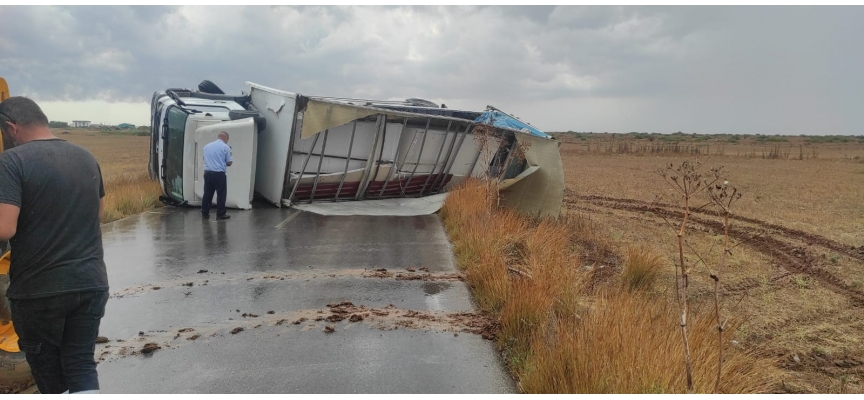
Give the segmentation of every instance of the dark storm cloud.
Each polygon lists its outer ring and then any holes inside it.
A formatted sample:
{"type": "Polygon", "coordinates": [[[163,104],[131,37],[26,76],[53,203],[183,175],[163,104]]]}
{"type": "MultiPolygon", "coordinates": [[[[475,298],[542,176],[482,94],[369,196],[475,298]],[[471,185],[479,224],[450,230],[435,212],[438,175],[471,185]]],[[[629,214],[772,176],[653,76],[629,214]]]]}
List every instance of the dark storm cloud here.
{"type": "Polygon", "coordinates": [[[859,39],[864,36],[861,7],[708,7],[526,6],[294,7],[0,7],[3,34],[0,38],[0,63],[4,76],[17,91],[42,100],[71,100],[148,101],[152,92],[169,87],[194,87],[203,79],[213,80],[228,92],[237,93],[250,81],[306,94],[384,98],[422,97],[475,108],[494,103],[527,109],[532,121],[546,129],[607,129],[731,131],[774,133],[784,129],[812,130],[821,127],[840,133],[862,134],[860,87],[864,87],[864,53],[859,39]],[[592,115],[616,115],[615,120],[600,120],[592,115]]]}

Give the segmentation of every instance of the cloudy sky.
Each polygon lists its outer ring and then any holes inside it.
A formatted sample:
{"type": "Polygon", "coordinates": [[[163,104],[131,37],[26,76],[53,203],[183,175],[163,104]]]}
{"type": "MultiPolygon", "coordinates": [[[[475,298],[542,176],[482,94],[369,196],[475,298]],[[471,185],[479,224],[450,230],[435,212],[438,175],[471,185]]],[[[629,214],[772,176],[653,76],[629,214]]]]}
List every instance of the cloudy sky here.
{"type": "Polygon", "coordinates": [[[147,124],[151,93],[170,87],[195,87],[203,79],[213,80],[227,92],[240,94],[246,80],[302,94],[383,99],[426,98],[454,108],[480,110],[492,104],[544,130],[794,134],[864,134],[864,7],[618,7],[614,6],[486,7],[231,7],[213,6],[167,7],[98,6],[94,7],[0,6],[0,75],[8,81],[13,94],[27,95],[40,102],[51,120],[89,119],[94,122],[147,124]]]}

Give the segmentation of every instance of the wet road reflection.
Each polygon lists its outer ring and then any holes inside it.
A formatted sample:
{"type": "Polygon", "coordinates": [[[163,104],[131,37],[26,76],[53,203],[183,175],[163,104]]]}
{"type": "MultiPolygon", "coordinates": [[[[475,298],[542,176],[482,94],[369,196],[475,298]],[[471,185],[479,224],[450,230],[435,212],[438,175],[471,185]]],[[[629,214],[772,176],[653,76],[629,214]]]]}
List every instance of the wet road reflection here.
{"type": "Polygon", "coordinates": [[[234,211],[229,221],[202,220],[197,209],[165,208],[104,226],[103,239],[112,295],[99,333],[111,339],[110,348],[99,348],[111,358],[98,366],[104,392],[221,392],[225,393],[310,392],[506,392],[514,390],[512,382],[501,365],[491,343],[471,334],[455,335],[434,319],[451,312],[469,316],[476,311],[467,286],[452,277],[457,273],[450,244],[436,215],[416,217],[328,217],[260,205],[252,211],[234,211]],[[400,313],[368,315],[364,323],[313,321],[329,314],[328,305],[345,301],[374,310],[393,310],[400,313]],[[147,359],[131,354],[149,340],[163,347],[147,359]],[[413,312],[430,313],[431,319],[417,326],[395,316],[413,312]],[[406,275],[417,274],[419,279],[397,279],[393,273],[379,278],[370,273],[381,268],[406,275]],[[179,328],[193,329],[201,335],[193,341],[180,337],[179,328]],[[304,324],[289,324],[300,315],[309,316],[304,324]],[[321,331],[328,324],[336,329],[332,334],[321,331]],[[239,325],[245,328],[238,334],[228,332],[239,325]]]}

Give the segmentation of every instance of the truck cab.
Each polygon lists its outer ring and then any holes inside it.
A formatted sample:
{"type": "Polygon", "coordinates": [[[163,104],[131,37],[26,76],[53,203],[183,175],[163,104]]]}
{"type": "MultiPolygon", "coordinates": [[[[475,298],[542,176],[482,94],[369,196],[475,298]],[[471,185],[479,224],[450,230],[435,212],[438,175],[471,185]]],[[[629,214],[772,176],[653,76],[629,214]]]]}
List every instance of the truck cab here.
{"type": "Polygon", "coordinates": [[[151,105],[151,143],[149,169],[151,178],[159,181],[164,193],[160,199],[166,204],[200,206],[203,196],[203,146],[217,139],[219,132],[228,132],[234,162],[227,172],[230,183],[225,206],[241,209],[250,209],[254,185],[255,161],[257,150],[257,136],[265,122],[245,98],[183,89],[170,89],[154,93],[151,105]]]}

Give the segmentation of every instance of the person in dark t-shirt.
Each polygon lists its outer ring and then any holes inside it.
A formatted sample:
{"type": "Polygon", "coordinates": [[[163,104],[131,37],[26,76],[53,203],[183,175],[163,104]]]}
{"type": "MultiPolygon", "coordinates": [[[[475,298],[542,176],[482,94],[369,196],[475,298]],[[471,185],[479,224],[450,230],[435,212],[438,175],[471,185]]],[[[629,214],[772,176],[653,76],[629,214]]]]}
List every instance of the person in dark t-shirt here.
{"type": "Polygon", "coordinates": [[[11,259],[7,296],[10,300],[12,320],[19,336],[19,346],[25,354],[40,393],[98,393],[99,386],[94,355],[94,345],[108,298],[108,280],[104,261],[100,222],[103,209],[104,189],[100,167],[91,152],[54,136],[48,126],[48,119],[36,103],[25,97],[13,97],[0,103],[0,131],[14,145],[0,154],[0,240],[9,240],[11,259]]]}

